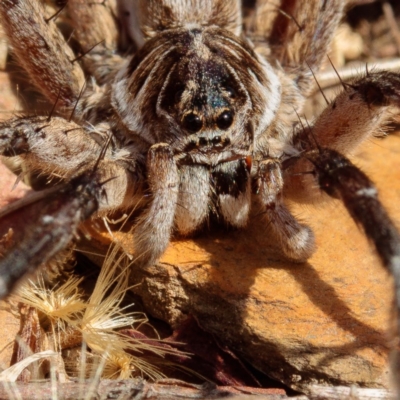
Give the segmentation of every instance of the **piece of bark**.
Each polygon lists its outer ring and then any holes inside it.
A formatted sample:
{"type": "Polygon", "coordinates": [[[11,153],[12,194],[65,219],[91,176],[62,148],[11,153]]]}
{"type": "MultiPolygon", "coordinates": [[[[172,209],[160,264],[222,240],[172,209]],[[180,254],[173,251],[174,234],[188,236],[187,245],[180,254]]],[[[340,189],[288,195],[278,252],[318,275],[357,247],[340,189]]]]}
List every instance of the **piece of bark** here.
{"type": "MultiPolygon", "coordinates": [[[[20,304],[21,328],[18,334],[20,339],[15,342],[15,350],[11,362],[12,365],[21,361],[33,354],[41,351],[41,347],[43,340],[43,333],[39,322],[38,313],[35,308],[20,304]]],[[[26,383],[33,379],[39,379],[38,365],[34,363],[24,369],[17,379],[18,381],[26,383]]]]}

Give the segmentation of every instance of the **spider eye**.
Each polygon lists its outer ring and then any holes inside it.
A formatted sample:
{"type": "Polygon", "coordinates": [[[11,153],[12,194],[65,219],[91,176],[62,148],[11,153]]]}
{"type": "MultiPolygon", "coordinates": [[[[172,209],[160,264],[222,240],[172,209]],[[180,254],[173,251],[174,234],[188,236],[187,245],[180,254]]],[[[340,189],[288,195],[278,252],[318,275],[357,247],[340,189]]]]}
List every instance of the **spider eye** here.
{"type": "Polygon", "coordinates": [[[193,113],[188,113],[190,114],[185,115],[183,119],[183,126],[189,131],[195,133],[202,129],[203,123],[201,119],[197,114],[193,113]]]}
{"type": "Polygon", "coordinates": [[[236,93],[234,89],[230,86],[225,86],[225,88],[224,88],[226,92],[230,98],[234,98],[236,97],[236,93]]]}
{"type": "Polygon", "coordinates": [[[221,129],[225,130],[229,128],[232,124],[233,120],[233,113],[230,111],[224,111],[218,116],[217,121],[217,126],[221,129]]]}

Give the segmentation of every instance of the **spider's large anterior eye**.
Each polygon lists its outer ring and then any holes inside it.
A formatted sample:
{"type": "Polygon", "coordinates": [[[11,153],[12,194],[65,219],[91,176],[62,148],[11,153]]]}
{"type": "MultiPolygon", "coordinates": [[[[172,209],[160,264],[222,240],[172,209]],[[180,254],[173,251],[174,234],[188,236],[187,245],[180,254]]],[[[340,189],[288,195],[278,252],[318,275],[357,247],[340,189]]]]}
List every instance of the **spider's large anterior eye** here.
{"type": "Polygon", "coordinates": [[[197,114],[193,113],[188,113],[183,119],[183,126],[189,131],[195,133],[202,129],[203,123],[201,119],[197,114]]]}
{"type": "Polygon", "coordinates": [[[221,129],[225,130],[229,128],[232,124],[233,120],[233,113],[230,111],[223,111],[218,117],[216,123],[217,121],[217,126],[221,129]]]}

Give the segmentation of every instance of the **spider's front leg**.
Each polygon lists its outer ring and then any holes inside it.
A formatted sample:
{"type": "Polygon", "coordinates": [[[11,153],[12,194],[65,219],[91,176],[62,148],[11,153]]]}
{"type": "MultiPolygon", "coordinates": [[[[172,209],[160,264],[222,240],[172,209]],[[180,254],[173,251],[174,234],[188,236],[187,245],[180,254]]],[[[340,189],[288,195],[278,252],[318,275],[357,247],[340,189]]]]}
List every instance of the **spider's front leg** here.
{"type": "Polygon", "coordinates": [[[12,238],[10,246],[5,255],[0,258],[0,299],[8,295],[23,276],[36,271],[39,266],[47,262],[67,247],[74,238],[80,224],[98,210],[99,205],[98,200],[101,196],[103,189],[96,180],[88,179],[85,175],[73,180],[66,185],[56,187],[51,190],[38,193],[32,193],[27,199],[23,198],[12,204],[12,207],[6,207],[0,214],[0,227],[7,230],[12,229],[12,238]],[[24,224],[18,223],[18,229],[9,228],[18,217],[24,224]]]}
{"type": "Polygon", "coordinates": [[[258,164],[257,181],[257,186],[256,190],[259,195],[262,207],[270,223],[271,228],[280,241],[282,250],[289,259],[298,262],[304,262],[311,256],[315,249],[314,236],[312,230],[308,227],[299,223],[291,213],[283,202],[282,196],[283,182],[280,160],[270,158],[262,161],[258,164]]]}
{"type": "Polygon", "coordinates": [[[150,265],[155,263],[165,250],[169,242],[174,220],[178,197],[179,187],[179,179],[178,168],[171,147],[164,143],[159,143],[151,147],[147,156],[147,176],[151,199],[149,206],[137,223],[137,227],[134,232],[134,247],[136,255],[138,261],[150,265]]]}

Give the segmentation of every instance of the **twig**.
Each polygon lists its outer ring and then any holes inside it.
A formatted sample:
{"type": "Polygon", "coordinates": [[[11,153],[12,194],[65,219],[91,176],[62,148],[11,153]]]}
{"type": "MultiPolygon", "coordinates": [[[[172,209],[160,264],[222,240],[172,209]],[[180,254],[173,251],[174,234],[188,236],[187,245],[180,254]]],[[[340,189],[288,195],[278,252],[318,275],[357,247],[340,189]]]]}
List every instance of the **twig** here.
{"type": "MultiPolygon", "coordinates": [[[[347,81],[359,76],[362,71],[365,71],[366,62],[358,62],[356,63],[352,63],[343,67],[338,69],[338,73],[343,81],[347,81]]],[[[392,59],[375,61],[375,62],[368,63],[368,71],[373,71],[371,70],[377,71],[381,70],[396,71],[400,70],[400,58],[394,58],[392,59]]],[[[316,74],[317,79],[323,89],[326,89],[340,84],[340,81],[335,71],[330,69],[316,74]]],[[[316,87],[315,92],[320,91],[316,87]]]]}
{"type": "Polygon", "coordinates": [[[391,5],[388,1],[384,1],[382,4],[382,8],[387,22],[390,28],[393,37],[396,43],[397,49],[397,54],[400,55],[400,31],[394,14],[393,9],[391,5]]]}
{"type": "Polygon", "coordinates": [[[384,400],[393,399],[394,394],[386,389],[364,388],[355,387],[335,386],[337,387],[331,386],[314,385],[310,387],[311,394],[310,392],[309,396],[310,400],[370,400],[384,400]]]}
{"type": "MultiPolygon", "coordinates": [[[[179,400],[202,399],[207,400],[224,398],[228,397],[233,400],[255,399],[272,400],[284,400],[289,399],[289,397],[283,394],[274,394],[265,389],[264,393],[260,393],[260,389],[252,393],[252,388],[244,388],[220,387],[208,384],[200,385],[194,385],[179,381],[160,383],[149,383],[141,379],[123,380],[119,381],[111,380],[104,380],[100,381],[91,397],[87,396],[89,386],[92,384],[89,380],[82,383],[72,382],[62,384],[58,383],[56,386],[58,398],[65,400],[85,400],[100,399],[105,400],[110,399],[119,400],[117,399],[154,400],[158,399],[169,400],[179,400]]],[[[21,400],[53,400],[50,381],[45,383],[13,383],[13,390],[21,400]]],[[[0,400],[9,400],[10,388],[3,385],[0,388],[0,400]]],[[[307,396],[301,396],[290,397],[291,400],[307,400],[307,396]]]]}

